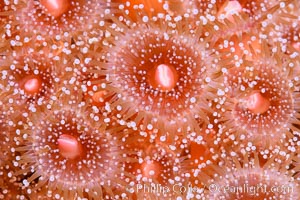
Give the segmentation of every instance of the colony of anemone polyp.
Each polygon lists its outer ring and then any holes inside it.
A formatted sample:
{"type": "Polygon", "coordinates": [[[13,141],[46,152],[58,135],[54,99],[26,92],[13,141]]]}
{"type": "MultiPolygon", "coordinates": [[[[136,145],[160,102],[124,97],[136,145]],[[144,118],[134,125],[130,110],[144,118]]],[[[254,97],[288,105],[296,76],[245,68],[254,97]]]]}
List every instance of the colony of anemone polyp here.
{"type": "Polygon", "coordinates": [[[300,62],[299,55],[299,0],[276,1],[256,0],[152,0],[0,0],[0,199],[26,200],[55,199],[59,200],[144,199],[218,199],[299,199],[300,164],[299,147],[300,126],[299,121],[300,62]]]}

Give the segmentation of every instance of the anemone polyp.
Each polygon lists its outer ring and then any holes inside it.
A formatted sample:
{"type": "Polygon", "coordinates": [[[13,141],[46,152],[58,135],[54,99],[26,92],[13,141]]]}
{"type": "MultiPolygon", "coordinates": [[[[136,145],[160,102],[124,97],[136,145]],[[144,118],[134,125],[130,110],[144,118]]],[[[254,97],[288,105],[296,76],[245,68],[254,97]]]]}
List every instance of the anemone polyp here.
{"type": "Polygon", "coordinates": [[[93,26],[103,20],[104,12],[104,7],[105,3],[103,1],[89,0],[88,1],[82,0],[44,0],[36,1],[30,0],[24,5],[20,8],[21,12],[17,13],[19,24],[21,28],[22,34],[28,35],[29,32],[31,38],[35,34],[40,34],[45,37],[53,36],[52,37],[59,35],[61,37],[68,35],[77,36],[78,31],[79,33],[96,26],[93,26]]]}
{"type": "Polygon", "coordinates": [[[292,1],[283,2],[273,1],[263,2],[265,1],[247,1],[249,0],[235,1],[228,0],[224,2],[221,2],[221,6],[216,10],[218,11],[216,15],[217,19],[213,21],[216,21],[208,26],[210,26],[209,30],[213,29],[217,29],[217,34],[214,32],[212,32],[211,36],[213,43],[220,38],[226,39],[236,35],[240,37],[243,34],[247,34],[254,30],[263,33],[267,36],[269,41],[272,42],[277,36],[282,34],[285,21],[291,21],[297,18],[287,12],[283,13],[285,6],[293,5],[292,1]],[[279,20],[275,20],[276,17],[279,20]]]}
{"type": "Polygon", "coordinates": [[[122,159],[121,155],[122,151],[119,144],[114,131],[108,130],[105,123],[97,116],[91,117],[85,116],[88,108],[82,107],[78,105],[64,104],[58,103],[36,108],[37,115],[30,118],[28,124],[28,129],[21,130],[25,146],[16,148],[21,154],[18,164],[21,170],[17,171],[17,175],[26,175],[27,177],[22,183],[29,195],[36,194],[41,198],[46,196],[58,199],[71,199],[78,198],[101,199],[105,194],[113,195],[110,191],[120,182],[117,177],[120,179],[122,170],[120,163],[122,159]],[[48,192],[46,194],[39,192],[44,190],[48,192]],[[42,112],[42,110],[51,108],[46,112],[42,112]]]}
{"type": "Polygon", "coordinates": [[[255,153],[254,157],[246,155],[240,162],[237,157],[229,158],[219,165],[215,166],[210,180],[206,182],[207,191],[205,193],[205,198],[212,199],[238,199],[242,200],[251,199],[299,199],[300,192],[299,189],[300,180],[293,177],[293,170],[290,170],[291,158],[287,158],[284,163],[279,164],[274,161],[273,158],[269,158],[267,162],[261,167],[257,156],[255,153]]]}
{"type": "Polygon", "coordinates": [[[205,173],[209,171],[210,167],[216,164],[219,157],[221,155],[220,151],[221,147],[214,148],[212,139],[215,133],[214,129],[207,129],[203,124],[203,129],[199,132],[194,132],[190,134],[186,137],[181,140],[180,146],[182,150],[182,157],[185,157],[187,159],[182,160],[180,165],[181,167],[181,174],[185,181],[183,185],[188,186],[190,190],[185,193],[187,199],[198,199],[195,194],[203,190],[205,186],[201,180],[202,178],[205,179],[206,177],[205,173]]]}
{"type": "Polygon", "coordinates": [[[45,56],[33,53],[34,54],[26,54],[15,56],[9,57],[0,61],[2,64],[1,72],[7,74],[6,79],[7,83],[14,86],[18,90],[19,98],[26,102],[36,102],[36,101],[49,98],[51,94],[55,92],[55,88],[59,79],[63,73],[57,70],[55,62],[49,58],[45,58],[45,56]]]}
{"type": "Polygon", "coordinates": [[[180,156],[178,149],[172,150],[160,144],[151,144],[141,152],[143,154],[139,156],[139,163],[132,163],[127,167],[135,177],[135,184],[134,188],[131,192],[139,199],[164,198],[174,198],[179,197],[183,195],[183,193],[179,191],[172,191],[172,185],[177,184],[181,186],[185,181],[181,174],[181,163],[185,158],[180,156]],[[162,187],[162,190],[156,190],[159,192],[152,192],[148,189],[157,187],[158,186],[162,187]]]}
{"type": "Polygon", "coordinates": [[[41,5],[45,7],[46,11],[55,18],[59,17],[67,11],[71,4],[71,1],[69,0],[41,0],[40,3],[41,5]]]}
{"type": "Polygon", "coordinates": [[[225,100],[226,110],[221,114],[221,118],[224,136],[233,134],[235,139],[245,139],[249,142],[253,142],[258,147],[273,145],[279,145],[281,140],[293,137],[292,133],[297,130],[298,119],[299,99],[297,92],[299,73],[294,67],[297,63],[290,59],[286,58],[282,52],[278,52],[271,55],[266,45],[262,50],[262,55],[258,54],[254,54],[253,61],[244,63],[239,66],[234,66],[226,71],[224,78],[225,87],[228,92],[225,96],[225,100]],[[269,141],[269,137],[277,138],[269,141]]]}
{"type": "Polygon", "coordinates": [[[173,151],[162,145],[151,143],[145,140],[142,140],[145,145],[146,142],[147,147],[143,145],[139,146],[135,144],[128,147],[133,151],[139,152],[143,155],[138,155],[139,163],[127,163],[126,169],[131,172],[135,176],[136,180],[135,181],[147,183],[158,183],[164,185],[168,184],[168,179],[174,178],[173,174],[177,172],[172,172],[172,166],[180,164],[175,162],[177,155],[178,151],[173,151]]]}
{"type": "MultiPolygon", "coordinates": [[[[122,113],[124,119],[133,121],[137,125],[154,126],[154,128],[159,128],[177,130],[180,125],[179,124],[183,125],[184,133],[188,129],[194,129],[199,126],[195,118],[206,119],[205,113],[209,110],[208,100],[215,95],[213,81],[210,75],[211,71],[206,69],[213,61],[213,53],[208,51],[203,43],[195,44],[194,39],[198,36],[191,34],[183,27],[176,29],[170,27],[166,30],[161,26],[156,26],[154,21],[150,18],[146,16],[140,18],[144,20],[149,20],[150,26],[143,23],[137,25],[133,23],[129,25],[125,34],[118,33],[116,27],[115,36],[114,47],[106,48],[104,52],[105,63],[98,63],[104,70],[99,70],[99,74],[107,73],[106,84],[102,84],[103,89],[107,91],[109,96],[113,96],[109,102],[111,107],[122,113]],[[189,121],[189,125],[185,124],[189,121]]],[[[122,21],[114,21],[118,26],[125,26],[122,21]]]]}

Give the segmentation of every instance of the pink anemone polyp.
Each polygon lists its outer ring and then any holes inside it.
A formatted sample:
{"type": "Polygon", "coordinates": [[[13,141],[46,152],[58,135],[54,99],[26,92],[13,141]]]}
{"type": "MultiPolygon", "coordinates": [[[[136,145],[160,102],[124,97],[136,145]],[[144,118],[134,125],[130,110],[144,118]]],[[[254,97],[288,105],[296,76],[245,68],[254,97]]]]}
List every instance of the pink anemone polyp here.
{"type": "MultiPolygon", "coordinates": [[[[201,120],[206,118],[204,113],[208,113],[210,108],[208,101],[215,95],[215,86],[209,74],[213,71],[208,71],[207,67],[211,65],[212,60],[214,57],[213,53],[208,51],[203,43],[195,44],[193,35],[188,33],[188,30],[176,30],[165,31],[162,26],[158,26],[148,18],[149,22],[152,26],[147,25],[142,23],[137,26],[129,27],[125,34],[115,32],[117,40],[114,43],[113,48],[105,48],[103,55],[106,59],[100,66],[104,69],[99,71],[99,74],[107,73],[107,84],[103,84],[101,89],[105,89],[112,98],[108,102],[112,108],[115,108],[122,113],[124,119],[133,121],[144,130],[148,125],[164,130],[175,132],[182,124],[183,134],[189,129],[197,129],[201,120]],[[185,124],[189,121],[189,125],[185,124]]],[[[117,24],[127,26],[118,21],[114,18],[117,24]]]]}

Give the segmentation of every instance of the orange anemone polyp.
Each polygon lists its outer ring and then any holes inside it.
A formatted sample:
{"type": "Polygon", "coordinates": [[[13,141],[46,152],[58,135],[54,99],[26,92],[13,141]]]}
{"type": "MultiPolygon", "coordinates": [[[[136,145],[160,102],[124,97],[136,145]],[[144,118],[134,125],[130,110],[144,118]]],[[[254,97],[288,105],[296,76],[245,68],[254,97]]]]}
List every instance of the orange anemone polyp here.
{"type": "Polygon", "coordinates": [[[191,160],[194,160],[192,161],[199,159],[199,158],[203,158],[204,162],[205,161],[209,159],[209,156],[207,152],[207,147],[204,146],[204,145],[196,143],[197,142],[191,142],[190,146],[190,150],[191,160]]]}
{"type": "Polygon", "coordinates": [[[141,166],[142,174],[144,177],[150,178],[159,182],[161,182],[162,181],[160,176],[162,169],[163,171],[163,167],[159,162],[155,161],[153,161],[147,160],[149,161],[145,161],[141,166]]]}
{"type": "Polygon", "coordinates": [[[178,80],[178,75],[175,68],[171,65],[161,64],[157,66],[152,70],[150,71],[148,81],[149,79],[149,83],[155,88],[160,89],[163,91],[167,91],[171,90],[175,87],[178,80]]]}
{"type": "Polygon", "coordinates": [[[39,93],[42,87],[43,82],[39,76],[34,75],[30,75],[25,77],[19,83],[21,88],[24,89],[25,93],[29,95],[33,95],[39,93]]]}
{"type": "Polygon", "coordinates": [[[247,109],[251,111],[252,113],[257,114],[262,114],[266,112],[269,108],[270,107],[270,103],[269,99],[264,97],[260,92],[254,92],[254,93],[247,97],[246,101],[246,105],[247,109]]]}
{"type": "Polygon", "coordinates": [[[70,6],[70,0],[41,0],[40,2],[45,8],[49,14],[56,18],[59,17],[67,11],[70,6]]]}
{"type": "Polygon", "coordinates": [[[74,159],[81,155],[82,153],[82,147],[80,143],[78,142],[77,138],[71,135],[67,134],[63,134],[61,135],[60,135],[57,141],[58,143],[58,148],[61,155],[66,158],[70,159],[74,159]]]}

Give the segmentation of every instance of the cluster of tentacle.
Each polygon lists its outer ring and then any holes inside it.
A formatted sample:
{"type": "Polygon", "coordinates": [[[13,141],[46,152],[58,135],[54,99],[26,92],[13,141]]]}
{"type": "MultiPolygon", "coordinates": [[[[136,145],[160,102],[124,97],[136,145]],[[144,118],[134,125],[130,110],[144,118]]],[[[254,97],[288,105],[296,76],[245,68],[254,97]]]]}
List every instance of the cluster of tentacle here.
{"type": "Polygon", "coordinates": [[[254,1],[242,0],[190,0],[20,0],[16,1],[0,0],[0,199],[26,199],[30,200],[47,199],[205,199],[300,199],[300,55],[300,19],[300,4],[298,0],[258,0],[254,1]]]}

